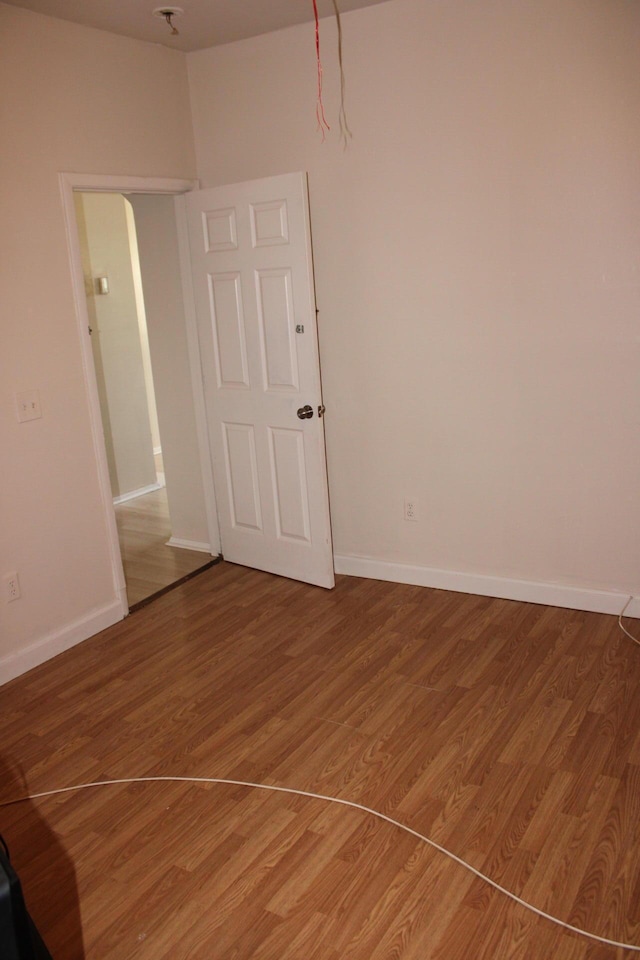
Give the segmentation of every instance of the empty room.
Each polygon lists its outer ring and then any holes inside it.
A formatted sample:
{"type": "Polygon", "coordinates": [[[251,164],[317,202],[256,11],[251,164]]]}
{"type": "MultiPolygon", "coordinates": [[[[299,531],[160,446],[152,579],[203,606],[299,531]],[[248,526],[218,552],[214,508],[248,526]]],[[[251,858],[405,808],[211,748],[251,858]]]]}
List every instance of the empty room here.
{"type": "Polygon", "coordinates": [[[640,373],[640,7],[631,0],[195,0],[159,8],[156,0],[18,0],[0,3],[1,248],[0,389],[0,956],[9,960],[476,960],[629,960],[640,953],[640,373]],[[123,241],[108,241],[100,209],[121,222],[123,241]]]}

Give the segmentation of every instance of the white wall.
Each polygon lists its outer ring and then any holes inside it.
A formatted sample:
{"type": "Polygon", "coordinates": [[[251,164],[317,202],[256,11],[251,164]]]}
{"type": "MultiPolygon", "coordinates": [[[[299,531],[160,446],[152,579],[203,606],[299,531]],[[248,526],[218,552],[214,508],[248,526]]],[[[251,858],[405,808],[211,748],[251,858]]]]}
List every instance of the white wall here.
{"type": "Polygon", "coordinates": [[[161,440],[158,422],[148,337],[145,308],[134,215],[130,202],[126,199],[125,207],[131,257],[131,263],[134,289],[138,319],[144,377],[146,389],[153,448],[155,454],[161,450],[161,440]]]}
{"type": "Polygon", "coordinates": [[[79,237],[82,251],[86,293],[92,330],[91,341],[96,371],[112,494],[115,499],[155,484],[156,476],[146,379],[145,375],[127,215],[127,201],[118,193],[76,193],[75,198],[79,237]],[[106,294],[97,293],[97,277],[107,276],[110,291],[106,294]]]}
{"type": "MultiPolygon", "coordinates": [[[[482,3],[396,0],[343,16],[349,120],[356,136],[345,153],[336,139],[337,69],[333,21],[322,21],[327,110],[334,129],[324,145],[315,131],[314,31],[310,25],[189,56],[199,173],[207,186],[306,168],[310,181],[335,546],[342,559],[371,557],[378,572],[394,560],[398,573],[426,569],[564,585],[619,594],[638,592],[638,379],[640,79],[637,63],[640,7],[620,0],[489,0],[482,3]],[[417,499],[419,522],[401,520],[404,495],[417,499]]],[[[0,450],[0,573],[19,571],[23,599],[0,607],[0,680],[111,622],[117,614],[92,444],[58,181],[59,171],[190,178],[196,171],[183,55],[0,4],[1,174],[0,450]],[[13,394],[31,388],[40,390],[44,418],[18,426],[13,394]]]]}
{"type": "Polygon", "coordinates": [[[119,615],[111,571],[85,392],[58,175],[60,171],[191,178],[194,174],[194,157],[184,56],[167,49],[88,29],[0,4],[0,35],[2,39],[0,119],[3,147],[0,156],[1,289],[0,350],[0,447],[3,467],[0,488],[0,574],[18,570],[23,598],[10,604],[0,603],[0,680],[12,676],[61,648],[96,631],[119,615]],[[44,413],[42,419],[19,425],[15,417],[14,392],[38,388],[44,413]]]}
{"type": "Polygon", "coordinates": [[[640,153],[640,8],[623,0],[491,0],[481,3],[396,0],[343,16],[348,120],[355,136],[345,153],[337,136],[338,77],[335,24],[323,20],[321,36],[327,115],[333,129],[324,144],[315,128],[315,50],[311,24],[188,56],[199,175],[204,187],[302,169],[309,172],[334,539],[339,568],[454,586],[516,580],[607,592],[614,610],[621,595],[640,592],[638,377],[640,294],[638,157],[640,153]],[[417,501],[418,523],[403,521],[403,497],[417,501]],[[370,567],[353,559],[374,558],[370,567]]]}
{"type": "Polygon", "coordinates": [[[203,545],[209,544],[209,539],[196,427],[179,264],[179,255],[173,197],[131,194],[130,200],[134,213],[146,309],[147,325],[154,377],[156,400],[163,447],[163,460],[173,539],[203,545]]]}

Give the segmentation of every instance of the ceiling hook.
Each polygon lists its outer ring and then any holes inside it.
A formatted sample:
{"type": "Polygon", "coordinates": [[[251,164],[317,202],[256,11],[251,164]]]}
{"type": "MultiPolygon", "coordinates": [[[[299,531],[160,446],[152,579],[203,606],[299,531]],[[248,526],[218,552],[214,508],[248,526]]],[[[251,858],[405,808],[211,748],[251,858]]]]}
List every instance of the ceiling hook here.
{"type": "Polygon", "coordinates": [[[170,30],[172,36],[179,35],[179,32],[173,21],[175,17],[182,15],[183,9],[179,7],[158,7],[153,10],[153,15],[160,18],[163,18],[170,30]]]}

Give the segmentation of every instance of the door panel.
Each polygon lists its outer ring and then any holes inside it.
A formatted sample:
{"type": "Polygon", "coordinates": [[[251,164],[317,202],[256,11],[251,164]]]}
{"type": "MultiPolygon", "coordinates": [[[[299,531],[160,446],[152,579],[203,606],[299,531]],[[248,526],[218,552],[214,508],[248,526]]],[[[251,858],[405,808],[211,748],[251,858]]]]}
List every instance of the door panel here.
{"type": "Polygon", "coordinates": [[[323,423],[318,414],[322,403],[313,284],[306,178],[302,173],[193,192],[187,198],[192,267],[207,412],[223,552],[228,560],[327,587],[334,584],[323,423]],[[307,404],[315,414],[310,419],[300,419],[296,412],[307,404]]]}
{"type": "Polygon", "coordinates": [[[275,506],[276,534],[279,539],[291,539],[310,542],[309,506],[307,492],[306,464],[304,454],[304,439],[302,430],[275,428],[269,428],[271,444],[271,461],[275,506]]]}
{"type": "Polygon", "coordinates": [[[261,337],[263,378],[264,390],[281,389],[299,390],[299,384],[295,338],[295,312],[293,306],[291,275],[290,270],[257,270],[255,276],[258,323],[261,337]]]}
{"type": "Polygon", "coordinates": [[[235,527],[241,527],[261,531],[262,526],[254,428],[250,425],[223,423],[224,437],[225,461],[231,524],[235,527]]]}
{"type": "Polygon", "coordinates": [[[239,272],[227,274],[208,275],[210,299],[209,305],[216,357],[216,367],[218,387],[249,387],[249,379],[243,307],[239,272]]]}

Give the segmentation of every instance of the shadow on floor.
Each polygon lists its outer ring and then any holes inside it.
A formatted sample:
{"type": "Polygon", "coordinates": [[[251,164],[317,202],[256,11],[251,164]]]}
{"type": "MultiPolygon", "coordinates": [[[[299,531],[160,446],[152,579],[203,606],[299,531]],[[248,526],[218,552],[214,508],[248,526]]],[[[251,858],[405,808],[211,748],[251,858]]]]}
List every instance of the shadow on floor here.
{"type": "MultiPolygon", "coordinates": [[[[33,801],[27,800],[0,808],[0,830],[8,848],[12,868],[18,875],[27,909],[54,960],[84,960],[85,956],[76,875],[74,865],[63,845],[33,801]]],[[[0,802],[27,795],[29,791],[25,776],[19,764],[6,757],[0,756],[0,802]]]]}

